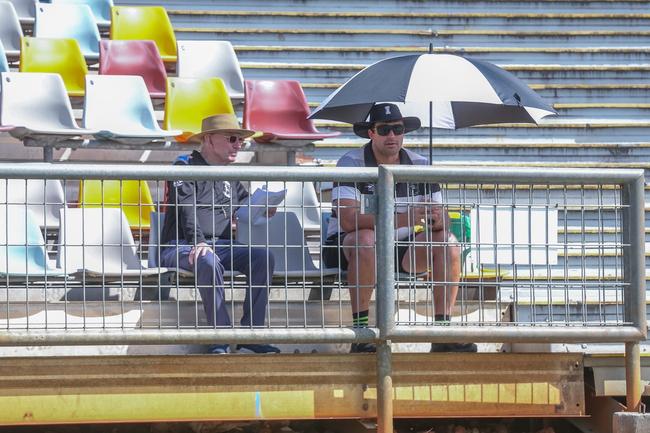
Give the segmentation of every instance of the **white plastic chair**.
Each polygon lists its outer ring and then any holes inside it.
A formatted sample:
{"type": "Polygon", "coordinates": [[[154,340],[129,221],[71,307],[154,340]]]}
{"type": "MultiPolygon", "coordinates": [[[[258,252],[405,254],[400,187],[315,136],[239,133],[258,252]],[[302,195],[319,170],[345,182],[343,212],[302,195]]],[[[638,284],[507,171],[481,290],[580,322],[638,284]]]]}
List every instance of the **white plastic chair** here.
{"type": "Polygon", "coordinates": [[[136,143],[165,139],[179,135],[182,131],[168,131],[160,128],[156,119],[150,97],[143,78],[139,76],[101,75],[88,75],[86,79],[86,93],[83,118],[85,126],[99,131],[95,136],[101,139],[108,139],[136,143]]]}
{"type": "Polygon", "coordinates": [[[13,5],[15,9],[21,23],[26,24],[31,24],[34,22],[35,14],[35,6],[36,0],[9,0],[13,5]]]}
{"type": "Polygon", "coordinates": [[[321,229],[321,208],[313,182],[251,182],[251,193],[257,189],[266,187],[270,191],[276,191],[287,190],[285,200],[278,210],[289,212],[295,214],[304,231],[311,232],[315,232],[321,229]]]}
{"type": "Polygon", "coordinates": [[[57,257],[57,265],[69,273],[81,273],[90,278],[127,278],[131,279],[156,275],[168,270],[164,268],[147,268],[143,266],[136,253],[136,246],[130,230],[128,221],[120,208],[77,208],[75,209],[61,209],[60,214],[61,224],[59,238],[60,245],[57,257]]]}
{"type": "Polygon", "coordinates": [[[93,13],[88,5],[78,4],[53,4],[39,3],[36,8],[36,15],[34,27],[34,36],[45,38],[60,38],[75,39],[78,43],[84,57],[88,60],[92,60],[97,61],[99,57],[99,43],[101,38],[98,29],[93,13]]]}
{"type": "Polygon", "coordinates": [[[59,212],[65,205],[65,197],[63,188],[61,182],[56,179],[50,179],[46,180],[38,179],[30,179],[26,181],[22,179],[0,179],[0,204],[19,205],[28,209],[32,214],[34,220],[40,228],[50,230],[58,230],[59,226],[59,212]]]}
{"type": "Polygon", "coordinates": [[[62,139],[84,135],[91,135],[97,131],[80,128],[75,121],[68,96],[61,76],[57,74],[43,73],[32,73],[6,72],[0,74],[0,125],[12,125],[16,127],[10,132],[14,137],[21,138],[32,135],[48,135],[58,139],[62,139]]]}
{"type": "Polygon", "coordinates": [[[307,278],[311,279],[338,274],[339,268],[320,269],[314,264],[304,237],[304,232],[296,215],[289,212],[277,212],[274,217],[266,220],[266,224],[251,225],[239,222],[237,228],[237,240],[241,243],[255,247],[268,247],[274,255],[275,263],[274,277],[296,279],[307,278]]]}
{"type": "Polygon", "coordinates": [[[32,213],[26,209],[24,205],[4,205],[0,206],[0,276],[14,279],[37,278],[62,276],[63,272],[55,267],[49,262],[44,240],[39,227],[32,213]]]}
{"type": "Polygon", "coordinates": [[[56,4],[60,3],[63,4],[84,4],[89,6],[94,16],[96,22],[98,26],[106,27],[110,25],[111,17],[111,7],[114,5],[113,0],[51,0],[51,3],[56,4]]]}
{"type": "Polygon", "coordinates": [[[0,1],[0,41],[4,46],[5,52],[8,57],[16,58],[20,55],[21,40],[23,33],[18,16],[13,4],[7,1],[0,1]]]}
{"type": "Polygon", "coordinates": [[[9,72],[9,67],[6,54],[2,43],[0,40],[0,73],[3,72],[9,72]]]}
{"type": "Polygon", "coordinates": [[[244,99],[244,82],[239,62],[231,43],[227,41],[178,41],[178,76],[190,78],[207,78],[216,77],[221,78],[231,99],[244,99]]]}

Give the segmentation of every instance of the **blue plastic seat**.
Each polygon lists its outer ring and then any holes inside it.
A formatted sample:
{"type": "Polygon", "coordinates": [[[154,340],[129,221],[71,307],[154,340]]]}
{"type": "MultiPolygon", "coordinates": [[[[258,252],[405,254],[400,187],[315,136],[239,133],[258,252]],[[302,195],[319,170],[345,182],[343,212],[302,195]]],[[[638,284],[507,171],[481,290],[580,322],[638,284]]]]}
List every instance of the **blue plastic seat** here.
{"type": "Polygon", "coordinates": [[[31,213],[22,205],[0,205],[0,276],[8,277],[31,278],[54,277],[63,275],[62,270],[56,269],[48,263],[48,258],[44,242],[39,226],[31,213]]]}
{"type": "Polygon", "coordinates": [[[4,47],[1,41],[0,42],[0,73],[3,72],[9,72],[9,67],[7,59],[5,52],[4,47]]]}
{"type": "Polygon", "coordinates": [[[86,95],[84,107],[84,123],[87,128],[99,130],[95,137],[126,142],[139,143],[170,138],[181,134],[181,131],[167,131],[160,128],[156,119],[148,90],[142,77],[138,76],[103,75],[86,76],[86,95]]]}
{"type": "Polygon", "coordinates": [[[109,26],[111,21],[111,7],[114,5],[113,0],[51,0],[51,3],[56,4],[60,3],[67,4],[65,3],[74,4],[84,4],[89,6],[94,16],[96,22],[98,26],[105,27],[109,26]]]}
{"type": "Polygon", "coordinates": [[[23,37],[23,33],[19,18],[12,3],[4,1],[0,1],[0,41],[4,46],[5,52],[8,57],[15,58],[19,57],[21,46],[21,38],[23,37]]]}
{"type": "Polygon", "coordinates": [[[75,39],[78,43],[84,57],[88,60],[96,61],[99,57],[99,46],[100,36],[95,19],[89,6],[81,4],[54,4],[38,3],[36,10],[36,16],[34,28],[34,36],[41,38],[56,38],[75,39]]]}

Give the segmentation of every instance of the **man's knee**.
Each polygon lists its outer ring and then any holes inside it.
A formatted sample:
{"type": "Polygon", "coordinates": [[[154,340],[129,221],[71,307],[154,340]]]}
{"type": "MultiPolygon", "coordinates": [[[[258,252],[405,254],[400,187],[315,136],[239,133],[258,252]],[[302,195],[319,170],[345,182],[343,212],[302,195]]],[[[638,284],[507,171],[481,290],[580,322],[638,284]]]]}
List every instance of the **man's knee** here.
{"type": "Polygon", "coordinates": [[[222,264],[216,254],[206,254],[202,256],[199,256],[196,260],[197,273],[204,275],[211,275],[218,282],[223,279],[223,275],[224,269],[222,264]]]}
{"type": "Polygon", "coordinates": [[[374,260],[375,254],[375,232],[371,229],[364,229],[352,232],[346,234],[343,245],[344,251],[349,262],[357,260],[364,262],[374,260]]]}

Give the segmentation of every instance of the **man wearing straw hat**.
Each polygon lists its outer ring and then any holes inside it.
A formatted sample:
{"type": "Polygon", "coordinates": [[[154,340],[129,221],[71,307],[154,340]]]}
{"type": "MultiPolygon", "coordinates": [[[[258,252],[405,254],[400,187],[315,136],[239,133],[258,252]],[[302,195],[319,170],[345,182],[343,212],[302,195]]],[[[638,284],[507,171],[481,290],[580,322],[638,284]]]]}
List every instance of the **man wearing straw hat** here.
{"type": "MultiPolygon", "coordinates": [[[[268,249],[245,246],[232,240],[231,222],[235,211],[248,200],[248,190],[238,181],[177,181],[170,184],[164,225],[161,235],[161,244],[170,246],[161,250],[161,266],[173,268],[177,267],[194,272],[208,322],[213,327],[231,327],[231,321],[226,306],[224,294],[224,271],[236,271],[246,275],[249,285],[245,297],[241,327],[264,327],[267,307],[269,284],[274,268],[274,257],[268,249]]],[[[244,140],[254,135],[254,131],[241,129],[234,114],[220,114],[204,118],[201,132],[190,137],[188,141],[201,143],[200,149],[174,163],[194,166],[213,166],[226,165],[234,163],[244,140]]],[[[258,353],[279,353],[279,348],[266,344],[241,344],[237,346],[239,352],[258,353]]],[[[219,344],[212,347],[213,354],[229,353],[229,345],[219,344]]],[[[267,216],[271,217],[276,209],[268,209],[267,216]]]]}

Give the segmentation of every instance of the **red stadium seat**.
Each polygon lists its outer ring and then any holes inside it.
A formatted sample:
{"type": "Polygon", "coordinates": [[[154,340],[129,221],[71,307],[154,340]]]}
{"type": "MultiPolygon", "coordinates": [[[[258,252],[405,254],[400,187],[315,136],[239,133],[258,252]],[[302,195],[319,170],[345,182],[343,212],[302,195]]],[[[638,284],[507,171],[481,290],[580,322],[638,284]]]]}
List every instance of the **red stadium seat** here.
{"type": "Polygon", "coordinates": [[[288,80],[271,81],[267,80],[246,80],[245,85],[245,104],[243,122],[245,128],[263,132],[262,136],[254,139],[260,143],[283,142],[291,141],[298,142],[312,142],[340,135],[340,132],[326,133],[318,131],[311,120],[306,118],[310,113],[304,93],[298,81],[288,80]]]}
{"type": "Polygon", "coordinates": [[[146,40],[102,40],[100,44],[99,74],[106,75],[136,75],[142,77],[152,98],[165,98],[167,76],[164,65],[155,42],[146,40]]]}

